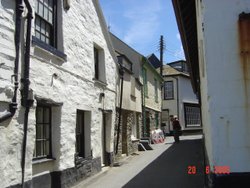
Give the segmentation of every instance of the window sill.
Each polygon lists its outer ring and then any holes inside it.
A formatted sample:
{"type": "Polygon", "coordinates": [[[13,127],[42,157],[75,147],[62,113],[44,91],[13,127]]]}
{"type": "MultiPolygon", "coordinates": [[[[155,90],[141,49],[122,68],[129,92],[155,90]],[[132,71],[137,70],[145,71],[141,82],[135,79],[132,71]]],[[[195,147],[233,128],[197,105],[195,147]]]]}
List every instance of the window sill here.
{"type": "Polygon", "coordinates": [[[131,143],[139,142],[141,140],[139,139],[135,138],[131,140],[133,142],[131,143]]]}
{"type": "Polygon", "coordinates": [[[36,46],[41,49],[51,53],[56,56],[60,59],[64,60],[62,61],[67,61],[67,55],[55,48],[41,41],[34,36],[32,36],[32,44],[36,46]]]}
{"type": "Polygon", "coordinates": [[[174,100],[174,98],[169,98],[167,99],[163,99],[166,100],[174,100]]]}
{"type": "Polygon", "coordinates": [[[57,159],[53,158],[43,158],[41,159],[33,159],[32,162],[33,165],[38,164],[49,162],[55,161],[57,159]]]}
{"type": "Polygon", "coordinates": [[[91,79],[97,84],[102,86],[105,87],[107,86],[107,83],[102,81],[95,78],[91,79]]]}

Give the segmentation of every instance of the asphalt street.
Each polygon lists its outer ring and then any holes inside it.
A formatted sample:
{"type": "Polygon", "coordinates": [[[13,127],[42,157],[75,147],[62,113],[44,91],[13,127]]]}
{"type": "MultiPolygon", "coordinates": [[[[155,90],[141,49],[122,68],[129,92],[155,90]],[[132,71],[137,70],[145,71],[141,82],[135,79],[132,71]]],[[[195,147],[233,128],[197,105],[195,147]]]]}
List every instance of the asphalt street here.
{"type": "Polygon", "coordinates": [[[201,135],[195,135],[193,136],[181,136],[181,142],[176,144],[173,141],[173,137],[167,137],[165,143],[157,144],[153,145],[154,150],[150,151],[136,153],[133,155],[126,158],[125,159],[120,167],[105,168],[98,174],[81,182],[73,188],[122,188],[120,187],[129,188],[168,188],[204,188],[204,179],[203,148],[201,135]]]}

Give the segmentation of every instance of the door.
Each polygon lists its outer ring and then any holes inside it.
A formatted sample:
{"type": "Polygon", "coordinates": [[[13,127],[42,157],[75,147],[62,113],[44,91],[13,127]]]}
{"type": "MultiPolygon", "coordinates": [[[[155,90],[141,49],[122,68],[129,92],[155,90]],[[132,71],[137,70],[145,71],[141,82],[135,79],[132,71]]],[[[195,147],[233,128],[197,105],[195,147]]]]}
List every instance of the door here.
{"type": "Polygon", "coordinates": [[[106,166],[108,165],[107,162],[107,147],[106,149],[107,143],[107,114],[105,113],[103,113],[103,118],[102,133],[102,166],[106,166]]]}

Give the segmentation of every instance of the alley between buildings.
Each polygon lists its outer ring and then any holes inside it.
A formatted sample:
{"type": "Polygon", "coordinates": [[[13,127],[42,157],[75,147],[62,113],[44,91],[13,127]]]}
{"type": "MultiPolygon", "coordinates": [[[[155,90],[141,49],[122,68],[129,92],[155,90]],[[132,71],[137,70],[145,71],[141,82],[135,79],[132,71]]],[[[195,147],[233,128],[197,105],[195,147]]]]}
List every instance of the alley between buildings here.
{"type": "Polygon", "coordinates": [[[122,166],[109,168],[104,167],[100,173],[81,182],[73,188],[101,188],[105,187],[112,188],[118,188],[122,187],[127,188],[131,188],[144,187],[142,188],[152,187],[165,188],[163,187],[176,188],[180,187],[191,188],[199,188],[204,187],[204,161],[202,137],[201,135],[195,135],[191,136],[181,136],[181,142],[177,144],[173,143],[173,137],[167,137],[164,143],[153,145],[152,146],[154,150],[143,152],[137,152],[121,161],[122,166]],[[190,171],[189,167],[195,168],[195,171],[190,171]]]}

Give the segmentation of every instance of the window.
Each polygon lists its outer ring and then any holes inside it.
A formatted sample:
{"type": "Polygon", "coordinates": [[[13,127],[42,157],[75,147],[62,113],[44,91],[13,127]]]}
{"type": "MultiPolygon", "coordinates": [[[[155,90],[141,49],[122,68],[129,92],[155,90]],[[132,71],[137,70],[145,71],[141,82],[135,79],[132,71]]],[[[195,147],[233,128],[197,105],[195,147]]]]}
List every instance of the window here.
{"type": "Polygon", "coordinates": [[[94,47],[94,57],[95,71],[95,79],[97,79],[98,81],[99,77],[99,56],[98,49],[94,47]]]}
{"type": "Polygon", "coordinates": [[[84,130],[84,112],[78,110],[77,113],[76,131],[76,152],[79,154],[77,155],[84,158],[85,156],[85,151],[84,144],[85,146],[84,130]]]}
{"type": "Polygon", "coordinates": [[[147,78],[147,71],[144,67],[142,70],[143,81],[144,89],[144,93],[147,98],[148,96],[148,91],[147,78]]]}
{"type": "Polygon", "coordinates": [[[155,97],[155,102],[158,102],[158,84],[157,79],[154,79],[154,83],[155,97]]]}
{"type": "Polygon", "coordinates": [[[199,127],[201,125],[200,116],[200,108],[198,104],[194,104],[184,103],[185,119],[185,123],[186,127],[199,127]]]}
{"type": "Polygon", "coordinates": [[[35,146],[35,150],[33,156],[35,158],[50,158],[52,157],[51,146],[51,107],[41,106],[37,106],[36,111],[36,131],[35,146]]]}
{"type": "Polygon", "coordinates": [[[96,45],[94,45],[94,79],[100,81],[104,83],[106,83],[106,78],[105,63],[105,59],[104,50],[100,47],[96,45]]]}
{"type": "Polygon", "coordinates": [[[165,82],[164,83],[164,98],[165,100],[174,99],[174,94],[173,81],[167,81],[165,82]]]}
{"type": "Polygon", "coordinates": [[[35,37],[39,39],[41,41],[45,43],[54,47],[56,47],[56,26],[56,18],[55,20],[56,14],[56,2],[58,1],[52,0],[36,0],[36,5],[35,24],[35,37]]]}
{"type": "Polygon", "coordinates": [[[79,110],[77,110],[76,123],[76,156],[82,158],[87,158],[91,156],[91,144],[90,139],[91,141],[90,135],[91,130],[90,126],[91,122],[91,118],[90,112],[79,110]]]}
{"type": "Polygon", "coordinates": [[[119,63],[127,70],[132,73],[133,67],[132,69],[133,65],[132,63],[126,56],[122,55],[118,55],[120,56],[117,56],[118,60],[119,63]]]}

